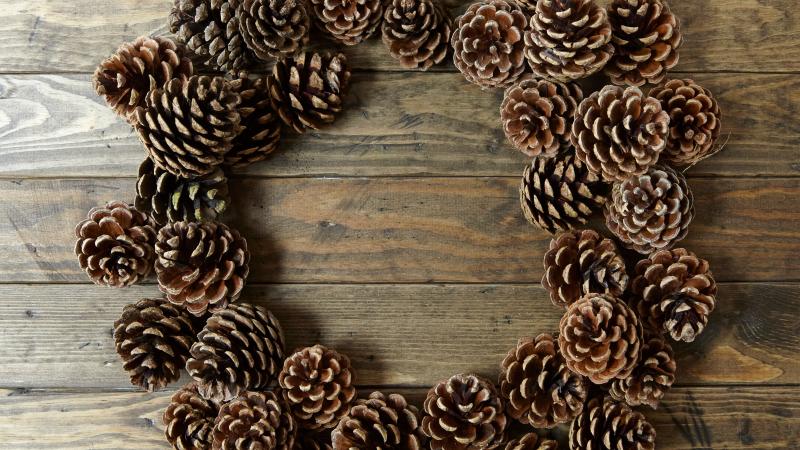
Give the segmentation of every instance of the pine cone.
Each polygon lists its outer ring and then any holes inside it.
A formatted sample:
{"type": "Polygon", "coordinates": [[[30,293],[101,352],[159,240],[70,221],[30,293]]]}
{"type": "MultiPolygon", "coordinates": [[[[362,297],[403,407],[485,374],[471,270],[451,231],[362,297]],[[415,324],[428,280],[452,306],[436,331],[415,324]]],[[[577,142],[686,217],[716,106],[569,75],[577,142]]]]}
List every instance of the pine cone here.
{"type": "Polygon", "coordinates": [[[421,450],[426,437],[421,433],[419,412],[416,407],[409,405],[404,397],[399,394],[392,394],[387,396],[380,392],[373,392],[368,399],[358,400],[350,409],[347,415],[342,418],[332,433],[332,441],[334,450],[348,450],[352,449],[373,450],[387,449],[410,450],[421,450]]]}
{"type": "Polygon", "coordinates": [[[155,265],[160,289],[172,303],[185,306],[193,315],[202,316],[209,310],[213,312],[225,308],[228,303],[236,301],[239,297],[249,272],[249,253],[246,240],[236,231],[219,222],[175,222],[164,226],[159,231],[156,246],[157,259],[155,265]]]}
{"type": "Polygon", "coordinates": [[[267,61],[287,55],[290,56],[301,51],[308,41],[309,36],[310,20],[304,0],[239,0],[242,4],[237,13],[239,29],[245,43],[259,59],[267,61]]]}
{"type": "Polygon", "coordinates": [[[148,276],[152,269],[155,257],[154,248],[156,234],[149,222],[146,214],[123,202],[113,201],[102,207],[91,208],[86,218],[76,226],[75,232],[77,239],[74,251],[79,260],[80,266],[95,284],[116,287],[126,287],[136,283],[148,276]]]}
{"type": "Polygon", "coordinates": [[[606,12],[592,0],[538,0],[535,13],[530,19],[530,27],[524,36],[525,56],[534,73],[542,77],[563,81],[574,80],[587,77],[597,72],[604,67],[614,53],[614,49],[610,42],[612,31],[606,12]]]}
{"type": "Polygon", "coordinates": [[[176,34],[177,39],[181,42],[202,61],[205,66],[225,72],[245,68],[255,57],[247,47],[241,34],[236,12],[240,6],[241,0],[175,0],[169,18],[169,24],[171,32],[176,34]]]}
{"type": "Polygon", "coordinates": [[[343,96],[348,84],[350,73],[345,56],[341,53],[333,57],[327,54],[306,53],[296,58],[288,58],[278,61],[274,67],[268,83],[273,108],[284,122],[298,133],[303,133],[306,128],[317,129],[334,121],[337,114],[341,112],[343,104],[343,96]]]}
{"type": "Polygon", "coordinates": [[[302,432],[299,432],[295,445],[295,450],[332,450],[333,448],[331,442],[331,433],[326,430],[315,433],[304,429],[302,432]]]}
{"type": "Polygon", "coordinates": [[[431,388],[424,403],[424,415],[422,419],[422,432],[431,439],[429,447],[433,450],[490,450],[499,447],[504,440],[507,421],[502,400],[491,382],[474,375],[455,375],[431,388]]]}
{"type": "Polygon", "coordinates": [[[603,237],[593,230],[578,230],[564,233],[552,239],[544,258],[544,275],[541,283],[549,292],[551,300],[555,306],[565,308],[583,296],[590,293],[602,293],[620,297],[624,292],[628,284],[625,262],[613,241],[603,237]]]}
{"type": "Polygon", "coordinates": [[[614,84],[622,85],[641,86],[647,83],[658,84],[666,77],[667,71],[677,65],[679,58],[678,49],[682,42],[682,38],[678,19],[671,11],[666,1],[658,0],[614,0],[608,7],[609,18],[613,31],[612,40],[615,50],[614,56],[604,70],[614,84]]]}
{"type": "MultiPolygon", "coordinates": [[[[551,428],[559,424],[568,422],[580,413],[586,400],[589,387],[588,383],[584,377],[574,373],[568,369],[558,347],[558,343],[550,334],[541,334],[534,338],[520,338],[515,348],[511,349],[501,364],[501,371],[499,379],[500,393],[506,401],[506,411],[509,416],[523,423],[538,428],[551,428]]],[[[529,446],[535,448],[535,442],[529,446]]]]}
{"type": "Polygon", "coordinates": [[[193,76],[187,80],[172,79],[161,88],[150,90],[147,99],[147,106],[136,110],[137,123],[136,128],[142,142],[155,164],[175,175],[186,178],[204,175],[213,172],[214,168],[223,162],[225,154],[231,149],[233,140],[239,132],[240,120],[238,109],[240,98],[221,77],[193,76]]]}
{"type": "Polygon", "coordinates": [[[318,28],[329,36],[345,45],[351,46],[357,44],[370,37],[377,30],[383,16],[384,6],[382,0],[361,0],[357,1],[347,0],[310,0],[310,4],[313,10],[312,18],[318,28]]]}
{"type": "Polygon", "coordinates": [[[204,328],[198,335],[198,340],[191,348],[191,355],[186,364],[186,369],[198,384],[198,391],[206,398],[222,401],[227,401],[247,390],[258,390],[266,388],[277,376],[284,354],[284,340],[282,330],[277,319],[263,307],[246,304],[231,304],[225,309],[216,312],[208,319],[204,328]]]}
{"type": "Polygon", "coordinates": [[[714,145],[719,137],[721,129],[721,112],[718,104],[711,92],[689,79],[681,80],[668,80],[664,85],[652,89],[650,95],[660,101],[664,111],[668,112],[670,119],[669,135],[665,149],[660,160],[677,167],[691,166],[714,153],[714,145]]]}
{"type": "Polygon", "coordinates": [[[454,64],[468,81],[484,88],[507,87],[516,82],[525,70],[524,45],[522,35],[528,25],[526,17],[519,5],[513,1],[499,0],[486,0],[471,4],[465,12],[456,19],[454,31],[451,38],[451,44],[454,50],[454,64]]]}
{"type": "Polygon", "coordinates": [[[392,56],[397,59],[404,68],[427,70],[434,65],[443,61],[448,51],[448,42],[451,32],[452,22],[447,13],[437,0],[392,0],[391,4],[386,9],[382,26],[382,40],[392,56]]]}
{"type": "Polygon", "coordinates": [[[132,42],[122,44],[114,54],[102,62],[95,71],[93,78],[94,87],[98,95],[102,96],[118,115],[130,121],[137,106],[145,106],[146,96],[152,85],[160,86],[173,78],[187,78],[193,75],[193,67],[191,61],[185,54],[185,48],[166,38],[141,36],[132,42]]]}
{"type": "Polygon", "coordinates": [[[588,402],[580,416],[572,423],[569,434],[569,450],[654,450],[656,433],[655,429],[646,419],[644,415],[633,410],[625,404],[616,402],[609,398],[594,398],[588,402]]]}
{"type": "Polygon", "coordinates": [[[578,158],[587,164],[592,171],[601,174],[602,178],[609,181],[621,181],[633,176],[642,175],[657,162],[660,154],[665,147],[670,120],[667,112],[662,110],[661,105],[656,99],[644,96],[638,88],[622,88],[614,86],[606,86],[600,91],[593,94],[581,103],[573,123],[571,138],[578,158]]]}
{"type": "Polygon", "coordinates": [[[340,418],[346,414],[356,395],[356,390],[353,384],[354,375],[348,357],[321,345],[317,345],[299,350],[286,359],[278,379],[285,398],[300,427],[309,430],[329,429],[336,426],[340,418]]]}
{"type": "Polygon", "coordinates": [[[284,450],[293,450],[298,431],[296,423],[283,401],[271,391],[261,392],[249,392],[242,392],[242,394],[228,403],[222,406],[214,424],[213,435],[213,448],[223,450],[253,450],[257,449],[284,450]]]}
{"type": "Polygon", "coordinates": [[[646,340],[642,347],[642,355],[639,363],[629,378],[622,380],[613,380],[609,393],[615,400],[627,402],[631,407],[645,404],[655,409],[659,402],[675,381],[676,365],[673,349],[659,334],[646,340]]]}
{"type": "Polygon", "coordinates": [[[616,378],[627,378],[638,363],[642,337],[642,327],[635,313],[623,301],[609,295],[592,293],[571,304],[560,323],[559,347],[569,369],[588,378],[595,384],[603,384],[616,378]]]}
{"type": "Polygon", "coordinates": [[[540,156],[546,158],[554,157],[569,144],[571,127],[579,103],[583,98],[582,90],[574,83],[566,84],[544,80],[528,79],[513,85],[506,90],[501,107],[501,119],[506,136],[516,149],[531,157],[540,156]]]}
{"type": "Polygon", "coordinates": [[[537,0],[514,0],[520,7],[525,14],[529,22],[530,18],[536,13],[537,0]]]}
{"type": "Polygon", "coordinates": [[[210,450],[212,446],[212,433],[214,422],[219,410],[219,406],[216,402],[204,399],[198,392],[195,383],[188,383],[173,395],[170,404],[165,411],[163,417],[166,437],[174,449],[183,450],[210,450]]]}
{"type": "Polygon", "coordinates": [[[531,223],[550,233],[571,229],[586,224],[592,213],[605,203],[609,188],[597,175],[589,171],[586,165],[575,157],[571,152],[565,152],[550,159],[534,158],[524,172],[519,190],[520,201],[525,218],[531,223]]]}
{"type": "Polygon", "coordinates": [[[544,439],[540,438],[534,431],[526,434],[519,439],[515,439],[508,442],[505,446],[505,450],[558,450],[558,444],[555,440],[544,439]]]}
{"type": "Polygon", "coordinates": [[[265,159],[277,148],[281,135],[281,121],[272,108],[267,83],[267,77],[251,79],[247,73],[241,72],[229,83],[232,89],[240,95],[241,101],[238,109],[241,119],[241,131],[234,140],[231,150],[225,155],[224,165],[235,168],[243,168],[251,164],[265,159]]]}
{"type": "Polygon", "coordinates": [[[610,200],[605,204],[604,213],[607,226],[625,246],[644,254],[663,249],[668,249],[687,235],[689,225],[694,215],[693,195],[683,175],[666,166],[657,166],[650,169],[646,174],[613,184],[610,200]]]}
{"type": "Polygon", "coordinates": [[[682,248],[671,250],[661,250],[638,262],[635,269],[636,275],[631,284],[631,290],[634,295],[639,313],[643,320],[656,331],[669,333],[675,340],[691,342],[706,328],[709,314],[715,309],[717,289],[716,283],[707,261],[682,248]]]}

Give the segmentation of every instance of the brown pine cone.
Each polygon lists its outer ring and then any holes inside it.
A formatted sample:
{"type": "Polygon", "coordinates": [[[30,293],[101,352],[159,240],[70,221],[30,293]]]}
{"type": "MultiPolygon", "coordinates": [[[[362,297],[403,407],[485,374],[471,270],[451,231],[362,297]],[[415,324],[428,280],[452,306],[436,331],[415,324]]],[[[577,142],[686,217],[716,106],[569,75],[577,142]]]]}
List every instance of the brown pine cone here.
{"type": "Polygon", "coordinates": [[[270,391],[261,392],[247,391],[222,406],[215,421],[213,431],[213,448],[223,450],[254,450],[258,449],[271,450],[293,450],[298,432],[297,425],[282,399],[270,391]]]}
{"type": "Polygon", "coordinates": [[[437,0],[393,0],[386,9],[382,26],[382,40],[392,56],[397,59],[404,68],[427,70],[434,65],[443,61],[448,51],[448,42],[451,32],[452,22],[447,13],[437,0]]]}
{"type": "Polygon", "coordinates": [[[75,231],[77,239],[74,250],[81,267],[95,284],[116,287],[126,287],[136,283],[148,276],[152,269],[155,256],[154,248],[156,233],[150,223],[146,214],[123,202],[111,201],[103,207],[92,208],[85,219],[76,226],[75,231]]]}
{"type": "Polygon", "coordinates": [[[676,66],[679,60],[678,48],[683,43],[678,18],[671,12],[667,2],[660,0],[613,0],[608,6],[608,13],[613,32],[612,37],[615,52],[605,71],[613,83],[619,85],[641,86],[647,83],[656,84],[661,83],[666,76],[668,70],[676,66]]]}
{"type": "Polygon", "coordinates": [[[371,450],[389,449],[408,450],[421,450],[426,439],[420,428],[420,415],[416,407],[409,405],[405,398],[399,394],[391,394],[387,396],[380,392],[373,392],[368,399],[357,400],[346,415],[341,419],[332,433],[332,445],[334,450],[348,450],[352,449],[371,450]]]}
{"type": "Polygon", "coordinates": [[[643,414],[632,410],[629,406],[623,403],[616,402],[609,398],[598,398],[589,401],[581,414],[571,425],[569,435],[569,450],[654,450],[656,434],[654,427],[648,422],[643,414]]]}
{"type": "Polygon", "coordinates": [[[137,122],[136,129],[150,157],[156,165],[177,176],[188,178],[210,174],[224,159],[224,155],[231,149],[233,140],[240,132],[239,95],[231,90],[227,82],[221,77],[194,76],[186,80],[173,78],[161,88],[151,90],[147,97],[147,106],[137,108],[136,113],[137,122]]]}
{"type": "Polygon", "coordinates": [[[212,446],[212,433],[214,422],[219,410],[219,406],[216,402],[205,399],[199,394],[195,383],[188,383],[174,394],[169,405],[163,415],[163,423],[165,427],[165,436],[174,449],[181,450],[210,450],[212,446]]]}
{"type": "Polygon", "coordinates": [[[525,15],[519,5],[512,0],[486,0],[471,4],[463,14],[457,18],[454,25],[455,29],[451,38],[451,45],[454,50],[453,60],[455,65],[468,81],[484,88],[505,88],[516,82],[525,70],[524,45],[522,35],[528,25],[525,15]]]}
{"type": "Polygon", "coordinates": [[[718,104],[711,92],[689,79],[684,80],[674,79],[651,90],[650,95],[660,101],[663,109],[670,115],[670,127],[666,147],[661,156],[661,160],[674,166],[678,167],[691,166],[714,153],[714,145],[719,137],[721,130],[721,112],[718,104]]]}
{"type": "Polygon", "coordinates": [[[175,222],[166,225],[160,229],[155,247],[157,256],[155,267],[160,289],[172,303],[185,306],[189,312],[197,316],[203,316],[208,309],[212,312],[225,308],[228,303],[236,301],[239,297],[249,272],[249,253],[246,240],[236,231],[219,222],[175,222]]]}
{"type": "Polygon", "coordinates": [[[356,396],[356,390],[353,384],[354,375],[348,357],[321,345],[317,345],[299,350],[286,359],[278,378],[284,397],[301,428],[308,430],[330,429],[336,426],[340,418],[345,415],[356,396]]]}
{"type": "Polygon", "coordinates": [[[606,86],[600,91],[594,93],[580,104],[573,124],[571,138],[578,158],[587,164],[590,170],[600,174],[606,181],[621,181],[633,176],[642,175],[658,161],[659,156],[665,147],[670,120],[668,113],[663,111],[659,101],[651,97],[645,97],[638,88],[623,88],[615,86],[606,86]]]}
{"type": "Polygon", "coordinates": [[[557,441],[540,438],[534,431],[526,434],[519,439],[515,439],[508,442],[505,446],[505,450],[558,450],[558,445],[557,441]]]}
{"type": "Polygon", "coordinates": [[[224,72],[243,68],[253,61],[254,56],[247,46],[241,34],[236,12],[240,6],[241,0],[175,0],[169,18],[169,25],[171,32],[176,34],[178,41],[184,43],[190,51],[194,53],[203,64],[213,69],[217,69],[224,72]]]}
{"type": "Polygon", "coordinates": [[[527,79],[513,85],[506,90],[500,112],[503,128],[506,136],[516,149],[531,157],[540,156],[546,158],[554,157],[569,144],[572,124],[579,103],[583,98],[582,90],[574,83],[566,84],[544,80],[527,79]]]}
{"type": "Polygon", "coordinates": [[[528,19],[529,20],[536,12],[537,0],[514,0],[520,7],[523,11],[528,19]]]}
{"type": "Polygon", "coordinates": [[[538,0],[535,13],[530,19],[530,27],[524,36],[525,56],[534,73],[542,77],[562,81],[574,80],[587,77],[602,69],[614,53],[614,49],[610,42],[612,31],[606,12],[592,0],[538,0]]]}
{"type": "Polygon", "coordinates": [[[240,32],[244,41],[257,58],[267,61],[287,55],[291,56],[301,51],[308,41],[310,24],[310,18],[304,0],[239,0],[241,5],[237,12],[238,24],[240,32]]]}
{"type": "Polygon", "coordinates": [[[317,28],[324,32],[329,36],[345,45],[351,46],[357,44],[370,37],[376,30],[380,24],[384,10],[383,0],[361,0],[357,1],[347,0],[310,0],[310,5],[313,11],[312,18],[317,28]]]}
{"type": "Polygon", "coordinates": [[[588,378],[595,384],[603,384],[616,378],[627,378],[636,366],[639,360],[642,337],[642,327],[635,313],[621,300],[611,295],[590,293],[570,305],[560,322],[559,347],[569,369],[588,378]]]}
{"type": "Polygon", "coordinates": [[[216,312],[208,319],[205,326],[197,336],[198,340],[191,348],[191,355],[186,364],[186,369],[198,384],[198,391],[206,398],[222,401],[227,401],[247,390],[262,390],[275,380],[284,357],[284,340],[281,327],[277,319],[265,308],[249,304],[231,304],[226,308],[216,312]]]}
{"type": "Polygon", "coordinates": [[[689,225],[694,215],[693,195],[684,176],[680,173],[667,166],[655,166],[643,175],[615,183],[612,188],[611,199],[605,204],[604,213],[607,227],[625,246],[644,254],[671,247],[686,236],[689,225]]]}
{"type": "Polygon", "coordinates": [[[515,348],[511,349],[501,364],[501,372],[499,378],[500,393],[506,401],[506,413],[514,419],[537,428],[551,428],[559,424],[568,422],[580,413],[586,400],[589,387],[587,380],[582,376],[574,373],[568,369],[558,347],[558,342],[550,334],[541,334],[534,338],[520,338],[515,348]]]}
{"type": "Polygon", "coordinates": [[[234,140],[231,150],[225,154],[224,165],[235,168],[243,168],[253,163],[266,159],[278,146],[281,135],[281,121],[272,108],[266,76],[251,79],[247,73],[241,71],[234,79],[229,82],[231,88],[240,95],[241,102],[238,108],[241,119],[241,131],[234,140]]]}
{"type": "Polygon", "coordinates": [[[430,444],[431,450],[490,450],[499,447],[505,439],[507,420],[502,399],[498,394],[492,382],[473,375],[455,375],[431,388],[424,403],[424,414],[422,420],[422,432],[431,439],[430,444]]]}
{"type": "Polygon", "coordinates": [[[555,306],[565,308],[583,296],[590,293],[602,293],[620,297],[624,292],[628,284],[625,262],[613,241],[602,236],[593,230],[577,230],[566,232],[553,238],[544,257],[544,275],[541,283],[549,292],[551,300],[555,306]]]}
{"type": "Polygon", "coordinates": [[[94,87],[98,95],[102,96],[118,115],[130,121],[137,106],[145,106],[146,95],[152,86],[161,86],[172,78],[187,78],[193,75],[193,67],[191,61],[187,56],[183,45],[179,45],[167,38],[142,36],[131,42],[122,44],[115,53],[100,64],[94,73],[93,80],[94,87]]]}
{"type": "Polygon", "coordinates": [[[717,289],[716,283],[707,261],[697,257],[694,253],[682,248],[670,250],[661,250],[638,262],[635,269],[636,275],[630,285],[642,320],[656,331],[669,333],[674,340],[692,342],[705,328],[710,314],[715,308],[717,289]]]}
{"type": "Polygon", "coordinates": [[[565,152],[552,159],[534,158],[524,172],[519,190],[521,207],[528,222],[552,234],[584,225],[595,210],[599,209],[605,202],[609,188],[597,175],[589,171],[586,165],[575,157],[571,152],[565,152]]]}
{"type": "Polygon", "coordinates": [[[675,357],[672,348],[661,335],[650,336],[643,344],[640,362],[629,377],[623,380],[617,379],[612,382],[609,393],[615,400],[624,401],[631,406],[645,404],[655,409],[659,402],[675,381],[676,367],[675,357]]]}
{"type": "Polygon", "coordinates": [[[350,73],[345,56],[341,53],[335,56],[317,53],[305,53],[296,58],[285,58],[277,62],[269,79],[268,84],[273,108],[285,124],[299,133],[305,132],[306,128],[317,129],[334,121],[337,114],[341,112],[343,104],[343,96],[349,81],[350,73]]]}
{"type": "Polygon", "coordinates": [[[295,445],[295,450],[332,450],[333,448],[331,442],[331,433],[326,430],[318,432],[311,432],[307,430],[302,430],[298,435],[295,445]]]}

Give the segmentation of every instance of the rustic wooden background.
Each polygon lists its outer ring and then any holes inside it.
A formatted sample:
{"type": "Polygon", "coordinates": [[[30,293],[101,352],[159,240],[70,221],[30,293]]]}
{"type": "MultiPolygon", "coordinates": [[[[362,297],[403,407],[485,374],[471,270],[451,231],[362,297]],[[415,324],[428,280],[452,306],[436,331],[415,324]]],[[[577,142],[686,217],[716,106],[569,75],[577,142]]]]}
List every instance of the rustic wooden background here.
{"type": "MultiPolygon", "coordinates": [[[[554,330],[559,316],[539,285],[542,255],[549,237],[524,223],[515,192],[525,162],[507,147],[497,121],[501,92],[481,92],[447,65],[432,73],[401,72],[377,38],[346,51],[355,68],[348,108],[333,128],[288,140],[278,155],[230,181],[236,197],[229,220],[247,236],[254,254],[251,276],[244,300],[269,306],[283,322],[291,348],[321,341],[351,355],[363,388],[397,389],[419,401],[427,386],[453,373],[471,370],[494,378],[499,361],[519,336],[554,330]]],[[[89,78],[96,64],[124,41],[145,33],[163,33],[171,0],[0,0],[0,291],[0,448],[165,448],[160,417],[171,392],[145,394],[132,389],[113,349],[111,326],[124,304],[158,293],[154,285],[114,291],[90,285],[72,254],[74,225],[92,207],[113,199],[132,200],[136,169],[144,154],[133,132],[94,95],[89,78]]],[[[657,412],[646,412],[657,428],[659,449],[800,448],[800,335],[798,329],[800,282],[800,19],[796,0],[672,0],[673,8],[682,20],[686,39],[677,76],[694,78],[712,90],[722,103],[728,144],[721,154],[688,171],[698,211],[685,246],[709,259],[721,285],[718,307],[706,332],[693,344],[678,346],[678,382],[657,412]]],[[[464,0],[447,0],[454,13],[463,9],[464,0]]]]}

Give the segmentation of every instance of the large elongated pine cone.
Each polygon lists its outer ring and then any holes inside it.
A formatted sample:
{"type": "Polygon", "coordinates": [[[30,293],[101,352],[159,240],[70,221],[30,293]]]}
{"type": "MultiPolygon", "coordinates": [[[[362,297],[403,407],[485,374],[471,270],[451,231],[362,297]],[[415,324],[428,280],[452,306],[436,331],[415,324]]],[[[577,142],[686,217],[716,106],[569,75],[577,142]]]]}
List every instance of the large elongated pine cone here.
{"type": "Polygon", "coordinates": [[[152,89],[148,94],[146,107],[139,107],[136,111],[137,122],[136,128],[140,138],[150,157],[156,165],[179,177],[190,178],[211,173],[224,159],[225,154],[231,149],[233,141],[240,131],[240,116],[238,110],[240,98],[222,77],[194,76],[187,80],[181,79],[172,79],[161,88],[152,89]]]}
{"type": "Polygon", "coordinates": [[[499,447],[505,439],[505,431],[508,422],[503,401],[497,392],[493,383],[477,376],[460,374],[443,381],[430,389],[424,402],[424,414],[422,420],[422,432],[431,439],[429,447],[433,450],[490,450],[499,447]]]}
{"type": "Polygon", "coordinates": [[[587,398],[589,387],[587,380],[581,375],[574,373],[567,367],[564,359],[559,350],[557,340],[548,334],[541,334],[534,338],[521,338],[515,347],[509,351],[502,363],[499,379],[500,393],[506,401],[506,412],[510,417],[537,428],[551,428],[561,423],[569,422],[580,413],[587,398]]]}
{"type": "Polygon", "coordinates": [[[282,329],[277,319],[265,308],[249,304],[231,304],[226,308],[212,314],[198,335],[198,340],[191,348],[191,355],[186,364],[187,371],[196,380],[199,392],[206,398],[222,401],[227,401],[248,390],[262,390],[275,380],[284,357],[284,341],[282,329]]]}
{"type": "Polygon", "coordinates": [[[505,446],[505,450],[558,450],[558,442],[553,440],[540,438],[536,432],[530,432],[518,439],[509,440],[505,446]]]}
{"type": "Polygon", "coordinates": [[[134,284],[148,276],[152,269],[155,256],[154,248],[156,233],[145,213],[126,203],[112,200],[103,207],[91,208],[86,219],[77,224],[75,231],[77,239],[74,250],[81,267],[95,284],[116,287],[124,287],[134,284]]]}
{"type": "Polygon", "coordinates": [[[651,97],[645,97],[638,88],[623,88],[615,86],[606,86],[600,91],[594,93],[580,104],[573,124],[571,140],[576,149],[577,157],[588,165],[589,169],[599,174],[607,181],[621,181],[633,176],[642,175],[657,162],[666,145],[670,119],[668,113],[663,110],[659,101],[651,97]]]}
{"type": "Polygon", "coordinates": [[[255,57],[247,47],[240,31],[239,22],[235,12],[240,6],[241,0],[174,0],[173,7],[169,17],[169,25],[171,32],[176,34],[177,39],[186,45],[189,50],[194,53],[201,62],[208,67],[222,71],[238,70],[250,64],[255,57]]]}
{"type": "Polygon", "coordinates": [[[332,433],[332,445],[334,450],[349,450],[353,449],[368,450],[392,449],[403,450],[422,450],[426,439],[420,428],[420,414],[416,407],[409,405],[405,398],[399,394],[386,395],[380,392],[374,392],[366,399],[357,400],[346,415],[341,419],[332,433]]]}
{"type": "Polygon", "coordinates": [[[447,54],[452,22],[448,14],[437,0],[392,0],[386,9],[382,26],[382,40],[392,56],[397,59],[404,68],[425,70],[443,61],[447,54]]]}
{"type": "Polygon", "coordinates": [[[175,393],[171,398],[171,402],[163,414],[163,423],[165,427],[165,436],[174,449],[181,450],[212,450],[212,433],[214,422],[218,414],[219,406],[216,402],[204,398],[200,395],[194,382],[190,382],[175,393]]]}
{"type": "Polygon", "coordinates": [[[615,400],[626,402],[630,407],[645,404],[655,409],[660,401],[675,381],[676,367],[675,357],[672,348],[661,335],[654,335],[646,339],[642,347],[642,355],[639,363],[628,378],[614,380],[611,385],[609,393],[615,400]]]}
{"type": "Polygon", "coordinates": [[[293,450],[298,432],[297,424],[282,399],[273,392],[269,391],[262,392],[248,391],[235,398],[221,407],[214,424],[213,435],[213,448],[223,450],[293,450]]]}
{"type": "Polygon", "coordinates": [[[646,174],[615,183],[612,189],[611,198],[605,205],[604,212],[606,223],[610,231],[627,247],[644,254],[663,249],[668,249],[685,237],[688,232],[688,227],[694,216],[694,205],[692,193],[683,174],[665,166],[652,167],[646,174]]]}
{"type": "Polygon", "coordinates": [[[238,108],[241,119],[241,131],[234,140],[231,150],[225,154],[224,165],[235,168],[243,168],[253,163],[266,159],[278,146],[280,140],[282,122],[272,108],[267,78],[263,77],[252,78],[245,72],[240,72],[229,83],[232,89],[240,95],[241,101],[238,108]]]}
{"type": "Polygon", "coordinates": [[[244,41],[250,49],[259,59],[267,61],[287,55],[293,55],[301,51],[308,41],[310,25],[310,19],[305,0],[237,0],[242,2],[237,14],[239,28],[244,41]]]}
{"type": "Polygon", "coordinates": [[[581,415],[572,423],[569,434],[569,450],[655,450],[656,431],[642,413],[633,410],[627,405],[608,398],[595,397],[587,403],[581,415]]]}
{"type": "Polygon", "coordinates": [[[310,0],[310,5],[312,9],[312,20],[318,28],[334,39],[348,46],[355,45],[370,37],[376,30],[380,24],[384,10],[384,2],[380,0],[310,0]]]}
{"type": "Polygon", "coordinates": [[[612,42],[615,48],[614,56],[606,67],[605,72],[614,84],[622,85],[641,86],[647,83],[657,84],[662,82],[668,71],[677,65],[679,60],[678,49],[683,42],[678,19],[671,11],[667,2],[662,0],[613,0],[608,6],[608,12],[613,31],[612,42]]]}

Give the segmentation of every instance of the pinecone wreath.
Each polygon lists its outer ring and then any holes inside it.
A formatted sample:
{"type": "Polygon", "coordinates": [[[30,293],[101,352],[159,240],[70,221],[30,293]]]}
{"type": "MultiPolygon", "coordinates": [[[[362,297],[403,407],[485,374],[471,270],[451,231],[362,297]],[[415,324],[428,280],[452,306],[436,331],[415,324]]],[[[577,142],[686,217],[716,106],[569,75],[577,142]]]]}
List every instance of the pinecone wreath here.
{"type": "Polygon", "coordinates": [[[295,421],[283,401],[272,391],[258,392],[244,392],[239,396],[221,407],[214,424],[212,448],[223,450],[251,450],[260,449],[283,450],[293,450],[298,431],[295,421]]]}
{"type": "Polygon", "coordinates": [[[619,450],[623,449],[638,450],[654,450],[656,433],[654,428],[640,412],[633,411],[628,405],[614,401],[607,397],[605,399],[598,397],[590,400],[585,406],[584,410],[571,425],[569,433],[569,450],[619,450]]]}
{"type": "Polygon", "coordinates": [[[558,443],[553,440],[540,438],[535,432],[525,434],[522,438],[510,440],[505,446],[505,450],[558,450],[558,443]]]}
{"type": "Polygon", "coordinates": [[[186,44],[187,48],[205,65],[213,69],[217,69],[224,72],[243,68],[250,64],[254,56],[247,46],[241,34],[236,12],[240,5],[241,0],[174,0],[174,4],[169,17],[169,27],[171,32],[175,34],[179,42],[186,44]]]}
{"type": "Polygon", "coordinates": [[[340,421],[332,433],[332,446],[334,450],[362,449],[367,450],[394,449],[421,450],[426,440],[420,428],[420,416],[416,407],[409,405],[405,398],[399,394],[386,395],[380,392],[373,392],[368,398],[356,401],[347,414],[340,421]]]}
{"type": "Polygon", "coordinates": [[[310,4],[313,11],[312,17],[317,27],[330,37],[345,45],[351,46],[359,43],[371,36],[379,26],[384,13],[384,2],[380,0],[310,0],[310,4]]]}
{"type": "Polygon", "coordinates": [[[286,55],[290,56],[300,52],[307,42],[310,26],[310,17],[304,0],[239,0],[241,5],[237,11],[237,15],[239,30],[244,41],[249,49],[254,53],[256,57],[264,61],[269,61],[286,55]]]}
{"type": "Polygon", "coordinates": [[[281,128],[282,122],[271,106],[267,77],[251,78],[247,72],[239,72],[229,83],[232,89],[239,94],[241,101],[238,108],[241,120],[241,131],[233,141],[231,150],[226,153],[224,159],[224,165],[236,169],[244,168],[256,162],[266,159],[278,146],[281,136],[281,128]]]}
{"type": "Polygon", "coordinates": [[[640,361],[630,376],[625,379],[617,379],[612,382],[609,393],[615,400],[623,401],[632,406],[645,404],[655,409],[675,380],[676,366],[674,353],[669,343],[660,335],[654,335],[645,340],[642,347],[642,353],[640,361]]]}
{"type": "Polygon", "coordinates": [[[169,405],[163,415],[163,423],[165,427],[165,436],[174,449],[183,450],[203,450],[212,448],[212,433],[214,422],[218,414],[219,406],[216,402],[204,398],[199,393],[195,383],[188,383],[174,394],[169,405]]]}
{"type": "Polygon", "coordinates": [[[434,65],[443,61],[447,54],[452,22],[447,13],[437,0],[393,0],[386,9],[382,26],[382,40],[391,55],[405,68],[427,70],[434,65]]]}

